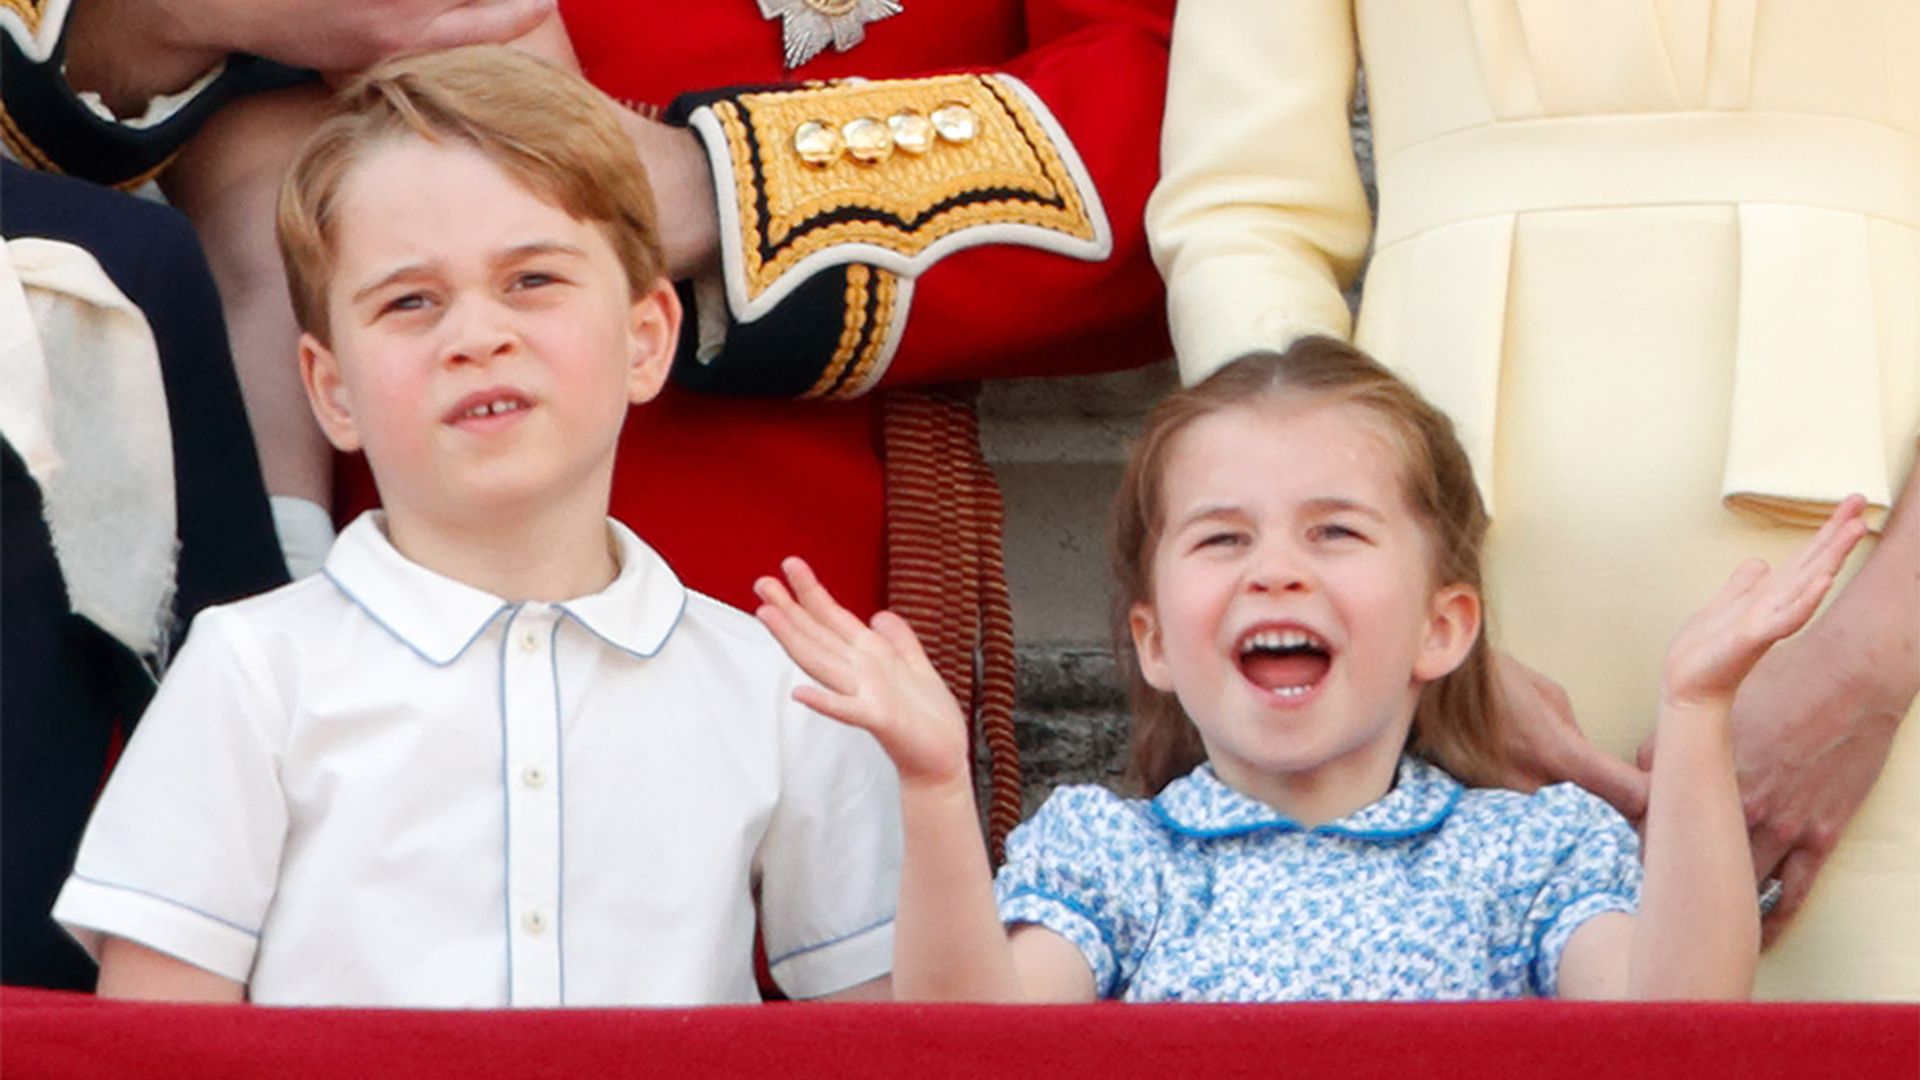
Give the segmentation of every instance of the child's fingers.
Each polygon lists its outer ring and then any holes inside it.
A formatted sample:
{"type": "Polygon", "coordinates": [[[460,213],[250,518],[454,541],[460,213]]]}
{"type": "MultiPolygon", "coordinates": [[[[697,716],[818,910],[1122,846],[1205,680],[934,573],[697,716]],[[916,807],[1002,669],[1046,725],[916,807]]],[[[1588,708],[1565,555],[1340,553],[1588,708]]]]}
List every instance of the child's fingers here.
{"type": "Polygon", "coordinates": [[[793,587],[793,593],[800,605],[829,631],[849,640],[855,639],[866,630],[865,625],[842,606],[823,585],[805,561],[797,556],[782,560],[782,567],[793,587]]]}
{"type": "Polygon", "coordinates": [[[794,700],[804,706],[839,722],[871,732],[875,730],[875,721],[859,705],[858,699],[844,694],[838,694],[816,686],[803,684],[795,687],[792,694],[794,700]]]}
{"type": "Polygon", "coordinates": [[[905,619],[890,610],[884,610],[875,614],[872,623],[872,629],[888,642],[899,656],[919,673],[935,672],[933,666],[917,636],[905,619]]]}
{"type": "Polygon", "coordinates": [[[842,651],[822,643],[819,639],[800,630],[786,611],[771,604],[763,604],[755,613],[756,618],[766,626],[789,656],[807,675],[824,685],[842,692],[850,691],[854,682],[852,668],[842,651]]]}

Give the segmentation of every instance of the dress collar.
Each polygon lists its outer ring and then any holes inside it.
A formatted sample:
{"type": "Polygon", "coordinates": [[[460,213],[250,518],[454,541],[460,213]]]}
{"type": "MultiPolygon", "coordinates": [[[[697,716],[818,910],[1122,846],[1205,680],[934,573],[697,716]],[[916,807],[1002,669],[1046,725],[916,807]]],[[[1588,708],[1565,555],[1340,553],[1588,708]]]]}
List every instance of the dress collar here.
{"type": "Polygon", "coordinates": [[[1304,832],[1363,840],[1391,841],[1435,830],[1453,810],[1463,790],[1458,781],[1436,766],[1413,756],[1401,757],[1394,786],[1383,797],[1345,817],[1307,829],[1263,803],[1237,791],[1218,779],[1208,764],[1169,784],[1151,804],[1162,825],[1177,833],[1200,838],[1223,838],[1263,831],[1304,832]]]}
{"type": "MultiPolygon", "coordinates": [[[[508,601],[415,564],[394,548],[386,533],[384,513],[369,510],[354,521],[337,537],[321,572],[356,606],[428,662],[442,667],[456,661],[499,615],[528,605],[508,601]]],[[[600,592],[551,606],[615,648],[639,656],[652,656],[668,638],[685,606],[688,592],[664,560],[623,524],[609,519],[608,525],[618,549],[620,569],[614,580],[600,592]]]]}

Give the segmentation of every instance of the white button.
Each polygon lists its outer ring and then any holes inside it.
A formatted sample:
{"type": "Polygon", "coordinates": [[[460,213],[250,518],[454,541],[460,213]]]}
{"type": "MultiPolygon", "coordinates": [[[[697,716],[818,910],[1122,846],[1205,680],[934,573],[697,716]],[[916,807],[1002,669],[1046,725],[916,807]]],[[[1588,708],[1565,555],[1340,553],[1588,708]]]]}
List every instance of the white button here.
{"type": "Polygon", "coordinates": [[[522,631],[520,639],[520,645],[523,651],[530,653],[537,651],[539,647],[539,641],[537,633],[534,629],[529,628],[522,631]]]}
{"type": "Polygon", "coordinates": [[[545,770],[539,765],[531,764],[524,767],[521,774],[521,779],[526,787],[536,789],[543,787],[547,778],[545,770]]]}
{"type": "Polygon", "coordinates": [[[527,933],[537,935],[543,933],[548,922],[545,915],[540,909],[533,909],[525,913],[522,920],[523,928],[527,933]]]}

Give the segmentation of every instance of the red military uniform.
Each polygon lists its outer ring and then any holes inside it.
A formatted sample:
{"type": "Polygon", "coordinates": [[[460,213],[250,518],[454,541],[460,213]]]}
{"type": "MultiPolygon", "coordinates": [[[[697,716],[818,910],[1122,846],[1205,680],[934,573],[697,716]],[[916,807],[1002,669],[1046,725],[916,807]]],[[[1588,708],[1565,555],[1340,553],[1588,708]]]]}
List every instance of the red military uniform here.
{"type": "MultiPolygon", "coordinates": [[[[815,235],[815,265],[786,270],[789,291],[752,319],[728,318],[727,344],[711,362],[682,362],[682,383],[711,371],[720,391],[783,394],[773,399],[697,396],[680,389],[636,411],[627,428],[616,473],[613,511],[659,548],[691,585],[733,603],[751,606],[750,582],[790,553],[803,554],[854,610],[871,611],[884,600],[883,486],[877,396],[864,391],[1020,375],[1053,375],[1110,370],[1165,358],[1162,291],[1145,246],[1141,210],[1156,177],[1171,0],[905,0],[899,13],[865,25],[865,39],[844,52],[827,49],[792,71],[784,67],[782,25],[749,0],[704,0],[663,8],[624,0],[562,0],[561,11],[587,77],[614,97],[646,108],[715,87],[794,86],[807,80],[878,79],[952,72],[1006,72],[1032,91],[1034,106],[1021,133],[1038,139],[1055,123],[1055,154],[1083,163],[1109,235],[1104,255],[1033,235],[983,243],[1001,218],[1031,218],[1044,198],[975,198],[960,210],[976,219],[956,224],[928,206],[991,188],[997,179],[981,162],[1014,157],[996,139],[990,107],[977,108],[980,134],[966,146],[939,144],[917,158],[901,150],[873,166],[849,161],[794,169],[790,125],[776,115],[761,128],[778,136],[716,176],[723,212],[756,185],[777,202],[786,175],[802,183],[843,174],[880,190],[878,211],[899,211],[894,248],[919,252],[908,273],[873,272],[850,289],[833,250],[875,246],[873,231],[815,235]],[[835,353],[863,330],[868,371],[833,383],[835,353]],[[920,246],[937,231],[949,250],[920,246]],[[824,381],[816,400],[794,400],[824,381]]],[[[831,88],[779,102],[788,114],[839,123],[896,106],[928,114],[957,94],[954,84],[904,84],[886,101],[836,101],[831,88]]],[[[730,288],[753,271],[729,264],[730,288]]],[[[833,9],[847,4],[799,2],[791,6],[833,9]]]]}

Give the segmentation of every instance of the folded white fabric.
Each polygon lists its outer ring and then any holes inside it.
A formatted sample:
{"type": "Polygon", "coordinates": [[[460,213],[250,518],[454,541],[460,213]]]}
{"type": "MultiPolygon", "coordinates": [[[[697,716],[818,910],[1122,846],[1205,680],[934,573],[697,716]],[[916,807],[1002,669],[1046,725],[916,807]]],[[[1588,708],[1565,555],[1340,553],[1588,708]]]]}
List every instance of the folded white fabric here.
{"type": "Polygon", "coordinates": [[[153,332],[139,309],[115,286],[91,254],[75,245],[39,238],[8,240],[0,266],[0,434],[19,453],[37,486],[72,610],[122,642],[156,672],[164,665],[171,626],[178,547],[170,420],[153,332]]]}

